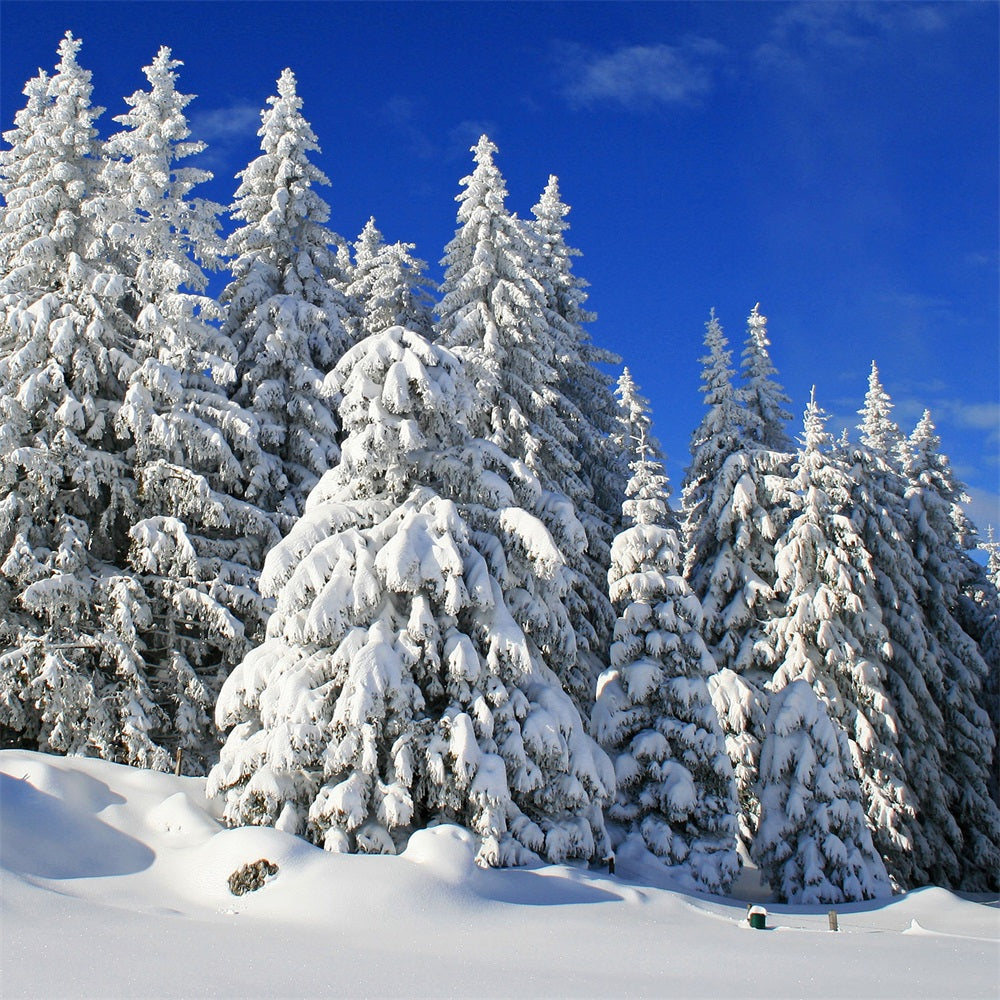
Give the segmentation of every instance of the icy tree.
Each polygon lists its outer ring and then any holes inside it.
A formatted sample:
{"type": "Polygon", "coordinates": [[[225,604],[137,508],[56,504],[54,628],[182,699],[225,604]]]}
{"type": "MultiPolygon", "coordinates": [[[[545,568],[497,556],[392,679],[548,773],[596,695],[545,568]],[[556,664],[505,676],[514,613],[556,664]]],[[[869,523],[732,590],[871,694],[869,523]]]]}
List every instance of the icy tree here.
{"type": "Polygon", "coordinates": [[[457,357],[413,332],[396,326],[366,339],[348,351],[333,372],[345,435],[340,460],[312,490],[303,517],[268,557],[261,585],[277,601],[266,639],[227,679],[218,706],[218,724],[230,732],[208,790],[225,793],[227,818],[234,823],[275,824],[335,851],[392,852],[403,846],[410,832],[439,821],[464,823],[481,837],[480,862],[507,865],[543,855],[551,860],[591,856],[606,849],[599,807],[614,785],[609,762],[584,731],[579,715],[512,614],[505,591],[528,603],[533,580],[555,574],[562,559],[542,523],[517,503],[518,494],[540,493],[535,477],[493,445],[466,437],[472,395],[457,357]]]}
{"type": "Polygon", "coordinates": [[[936,646],[936,662],[941,672],[940,687],[933,693],[943,715],[946,743],[942,753],[942,780],[961,839],[958,848],[961,871],[954,885],[970,891],[996,891],[1000,863],[1000,812],[990,793],[996,750],[994,731],[988,713],[982,708],[983,690],[990,674],[978,644],[962,625],[963,593],[980,572],[966,552],[973,540],[973,530],[961,507],[964,493],[940,447],[940,440],[926,410],[904,448],[904,472],[909,481],[906,496],[915,556],[923,569],[918,596],[926,624],[936,646]]]}
{"type": "Polygon", "coordinates": [[[598,365],[618,365],[621,358],[594,345],[584,326],[596,317],[585,308],[587,283],[572,272],[572,259],[582,253],[565,242],[569,207],[561,199],[557,178],[551,175],[538,203],[532,209],[534,220],[530,228],[536,242],[535,267],[544,291],[548,323],[555,336],[555,364],[559,377],[560,403],[573,434],[569,447],[578,465],[578,476],[570,481],[584,487],[573,498],[588,536],[588,569],[599,591],[605,590],[609,545],[620,523],[622,485],[628,478],[627,458],[613,443],[618,427],[618,412],[612,380],[598,365]]]}
{"type": "Polygon", "coordinates": [[[135,360],[141,364],[131,373],[115,426],[135,443],[131,452],[139,494],[128,557],[149,608],[149,619],[140,630],[144,668],[168,717],[158,738],[166,745],[184,750],[188,771],[202,770],[217,747],[210,714],[222,675],[240,658],[262,626],[266,611],[256,590],[264,550],[278,535],[268,518],[254,505],[254,480],[266,459],[259,453],[257,420],[228,397],[234,374],[235,350],[209,321],[216,319],[216,304],[204,294],[208,282],[200,264],[217,265],[218,206],[190,194],[210,174],[181,164],[204,147],[191,141],[184,110],[191,98],[176,91],[176,62],[164,47],[145,72],[151,88],[128,97],[130,111],[116,119],[124,128],[108,141],[109,161],[99,215],[129,276],[127,301],[136,318],[135,360]]]}
{"type": "Polygon", "coordinates": [[[893,857],[912,849],[909,821],[912,811],[898,742],[899,722],[886,690],[884,658],[891,652],[880,612],[871,559],[850,518],[852,480],[848,470],[832,452],[832,440],[824,426],[826,416],[812,398],[805,412],[804,432],[794,471],[793,517],[776,548],[777,589],[784,606],[766,625],[771,657],[777,666],[769,686],[776,692],[798,678],[809,682],[834,722],[847,734],[865,812],[876,848],[882,856],[893,857]]]}
{"type": "Polygon", "coordinates": [[[905,481],[899,467],[901,436],[892,418],[892,401],[882,385],[877,367],[873,362],[859,427],[861,444],[842,448],[851,466],[852,521],[870,558],[873,587],[890,644],[883,659],[886,691],[898,720],[897,741],[902,758],[907,788],[902,804],[911,838],[901,842],[875,836],[893,880],[904,888],[927,884],[932,869],[950,885],[957,874],[956,843],[957,830],[949,810],[941,773],[941,755],[945,741],[943,718],[933,692],[940,689],[940,674],[933,640],[925,627],[916,591],[923,571],[909,544],[910,533],[905,516],[905,481]]]}
{"type": "Polygon", "coordinates": [[[370,218],[354,245],[354,261],[345,290],[348,300],[356,304],[358,316],[352,320],[353,339],[358,340],[370,334],[381,332],[393,326],[402,326],[429,338],[433,330],[432,306],[429,290],[432,284],[424,275],[426,264],[412,255],[414,244],[398,242],[386,245],[383,235],[376,226],[374,218],[370,218]]]}
{"type": "Polygon", "coordinates": [[[231,216],[240,224],[226,243],[234,277],[221,296],[226,309],[225,333],[233,340],[239,355],[237,401],[255,414],[260,430],[261,465],[252,470],[249,498],[265,510],[278,512],[279,527],[285,532],[301,512],[308,492],[338,456],[338,428],[323,378],[347,348],[345,299],[333,282],[340,276],[333,246],[340,238],[326,228],[330,208],[315,189],[330,182],[308,157],[319,150],[316,137],[302,113],[294,75],[286,68],[277,82],[277,96],[269,97],[259,133],[262,153],[241,172],[231,216]]]}
{"type": "Polygon", "coordinates": [[[768,712],[760,768],[760,825],[751,849],[753,858],[779,901],[800,905],[816,905],[856,901],[888,896],[891,890],[885,867],[872,842],[852,770],[851,752],[844,734],[830,719],[826,706],[805,679],[795,680],[774,695],[768,712]]]}
{"type": "MultiPolygon", "coordinates": [[[[992,722],[995,744],[995,761],[1000,752],[1000,681],[1000,544],[996,541],[992,526],[987,525],[987,539],[977,547],[987,552],[987,565],[976,589],[980,595],[974,604],[985,612],[986,619],[980,641],[980,650],[989,672],[982,689],[982,702],[992,722]]],[[[991,786],[994,801],[1000,806],[1000,766],[994,765],[991,786]]]]}
{"type": "Polygon", "coordinates": [[[637,840],[697,888],[722,892],[737,874],[735,799],[732,768],[706,682],[715,666],[700,636],[700,607],[682,576],[679,531],[668,502],[669,484],[650,433],[648,410],[626,367],[618,385],[630,445],[631,473],[623,506],[624,529],[614,539],[609,580],[611,598],[618,613],[609,668],[600,676],[592,730],[614,760],[618,793],[606,816],[617,825],[617,841],[637,840]]]}
{"type": "Polygon", "coordinates": [[[28,102],[4,137],[11,148],[0,154],[0,187],[5,203],[0,220],[0,689],[0,729],[5,740],[57,752],[94,754],[135,764],[156,765],[166,760],[151,735],[162,720],[139,661],[137,632],[148,623],[149,609],[138,586],[124,568],[128,527],[134,516],[135,491],[125,442],[115,433],[115,419],[126,382],[136,367],[130,318],[122,308],[126,278],[106,261],[104,234],[93,213],[102,161],[94,122],[102,111],[92,106],[90,75],[76,62],[80,43],[68,33],[59,45],[60,59],[51,78],[43,72],[25,86],[28,102]]]}
{"type": "Polygon", "coordinates": [[[778,373],[768,353],[767,320],[760,312],[760,304],[756,303],[747,321],[747,335],[742,356],[743,395],[746,407],[745,420],[748,438],[764,450],[786,454],[792,450],[792,443],[785,428],[793,416],[784,407],[791,401],[773,377],[778,373]]]}
{"type": "Polygon", "coordinates": [[[538,502],[543,521],[566,560],[558,603],[568,606],[570,618],[566,623],[555,618],[529,626],[546,659],[557,671],[581,710],[590,711],[598,667],[592,653],[600,648],[601,636],[592,621],[600,623],[607,601],[586,571],[587,538],[572,498],[587,492],[571,450],[575,435],[564,417],[554,335],[549,323],[546,295],[535,262],[534,242],[527,228],[506,210],[504,180],[492,159],[497,147],[484,135],[474,148],[475,170],[460,182],[465,190],[459,195],[458,228],[442,262],[446,267],[439,309],[438,338],[461,358],[479,391],[470,429],[525,464],[538,478],[545,493],[538,502]],[[543,624],[547,636],[536,631],[543,624]]]}
{"type": "Polygon", "coordinates": [[[737,778],[741,838],[745,847],[752,838],[758,812],[755,794],[757,758],[766,699],[761,689],[770,671],[762,630],[773,612],[775,571],[773,559],[774,543],[784,526],[789,455],[766,446],[764,439],[780,442],[781,392],[771,377],[775,372],[767,354],[764,319],[755,308],[749,320],[747,372],[750,406],[744,405],[745,391],[734,388],[731,356],[723,331],[713,312],[706,328],[702,381],[707,411],[691,440],[692,461],[686,473],[683,501],[686,553],[685,574],[703,609],[702,633],[718,669],[709,682],[737,778]]]}

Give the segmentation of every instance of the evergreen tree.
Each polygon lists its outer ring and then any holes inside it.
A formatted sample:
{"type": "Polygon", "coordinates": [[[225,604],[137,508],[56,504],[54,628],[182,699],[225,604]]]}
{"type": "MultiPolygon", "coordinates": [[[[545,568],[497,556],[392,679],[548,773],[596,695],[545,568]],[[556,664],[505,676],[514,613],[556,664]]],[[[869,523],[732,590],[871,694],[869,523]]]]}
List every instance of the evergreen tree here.
{"type": "Polygon", "coordinates": [[[980,649],[989,672],[982,690],[982,702],[991,720],[994,736],[994,765],[992,770],[991,791],[994,801],[1000,806],[1000,544],[995,539],[992,526],[987,526],[987,540],[979,544],[979,548],[987,552],[987,564],[978,589],[981,596],[975,603],[984,610],[987,618],[980,643],[980,649]]]}
{"type": "Polygon", "coordinates": [[[770,343],[767,336],[766,317],[760,314],[758,302],[747,319],[747,334],[741,365],[744,382],[743,393],[747,410],[745,418],[749,439],[767,451],[785,453],[792,451],[792,444],[785,427],[793,416],[784,407],[791,400],[773,378],[777,373],[767,349],[770,343]]]}
{"type": "Polygon", "coordinates": [[[138,632],[148,623],[149,609],[134,579],[124,568],[128,526],[134,515],[135,491],[125,442],[114,431],[125,383],[136,368],[130,318],[121,307],[126,291],[126,277],[107,262],[105,237],[94,211],[102,162],[95,123],[102,110],[92,106],[90,74],[76,62],[80,43],[68,33],[59,45],[59,61],[51,77],[42,72],[24,88],[28,102],[4,137],[11,148],[0,154],[0,188],[5,204],[0,217],[0,599],[0,733],[5,742],[61,752],[92,754],[146,766],[166,763],[152,736],[161,717],[140,662],[138,632]]]}
{"type": "Polygon", "coordinates": [[[373,333],[381,332],[393,326],[402,326],[429,338],[433,331],[432,307],[428,289],[432,284],[424,275],[426,263],[412,256],[413,244],[399,242],[387,245],[371,217],[354,245],[354,262],[346,289],[347,299],[359,305],[358,314],[352,321],[353,340],[358,340],[373,333]]]}
{"type": "Polygon", "coordinates": [[[561,199],[557,178],[550,175],[546,188],[532,211],[534,218],[531,229],[537,244],[535,266],[544,291],[549,325],[556,337],[555,364],[559,377],[560,403],[573,433],[569,448],[578,466],[578,477],[584,488],[575,499],[588,539],[588,569],[599,591],[605,588],[610,543],[621,521],[621,484],[629,478],[626,457],[612,445],[618,426],[618,412],[612,379],[597,366],[621,364],[620,357],[593,344],[584,326],[597,317],[585,308],[587,283],[572,272],[572,259],[582,252],[567,245],[564,235],[570,225],[564,220],[570,209],[561,199]]]}
{"type": "Polygon", "coordinates": [[[900,808],[904,811],[911,840],[902,843],[880,842],[888,869],[895,882],[905,888],[926,884],[932,870],[949,885],[957,874],[956,837],[958,832],[948,807],[941,779],[941,754],[945,740],[943,717],[932,692],[941,686],[932,638],[927,634],[915,589],[922,570],[910,547],[904,507],[905,482],[899,468],[901,434],[891,418],[892,404],[873,362],[860,425],[860,444],[843,449],[851,466],[852,520],[870,557],[874,589],[890,643],[883,660],[886,692],[899,721],[897,740],[905,772],[906,786],[900,808]]]}
{"type": "Polygon", "coordinates": [[[774,612],[774,543],[784,526],[789,454],[771,449],[771,443],[781,445],[782,392],[772,378],[775,370],[768,357],[765,321],[756,308],[749,318],[748,346],[744,353],[747,388],[734,389],[731,355],[714,311],[706,328],[703,387],[708,410],[693,437],[683,499],[687,550],[685,573],[703,609],[703,635],[718,669],[710,681],[713,702],[722,722],[737,781],[741,840],[746,848],[753,836],[759,808],[754,793],[766,698],[762,690],[770,671],[764,638],[765,624],[774,612]]]}
{"type": "Polygon", "coordinates": [[[555,344],[529,230],[505,208],[506,188],[493,159],[497,147],[484,135],[474,149],[476,168],[462,182],[457,232],[447,246],[438,329],[439,340],[461,358],[478,390],[471,431],[525,464],[542,486],[537,508],[566,563],[554,584],[558,592],[543,602],[551,611],[538,620],[518,619],[559,674],[581,711],[590,711],[597,675],[597,663],[593,653],[600,649],[601,637],[592,621],[602,619],[601,607],[608,604],[586,572],[587,537],[571,498],[587,493],[570,449],[575,434],[563,418],[566,408],[561,401],[555,344]],[[569,618],[562,618],[560,610],[568,608],[569,618]]]}
{"type": "Polygon", "coordinates": [[[130,453],[138,486],[138,508],[130,532],[129,562],[141,587],[149,618],[141,627],[139,651],[165,717],[156,735],[160,744],[184,750],[188,771],[202,772],[218,744],[209,716],[222,678],[261,630],[266,611],[256,590],[264,549],[276,539],[276,530],[255,504],[254,481],[266,459],[257,447],[260,433],[256,419],[228,397],[235,374],[233,345],[210,323],[218,317],[217,305],[204,294],[208,283],[201,265],[217,266],[218,205],[189,195],[210,174],[178,164],[204,147],[190,140],[184,109],[191,98],[176,91],[176,62],[164,47],[145,72],[151,88],[127,99],[132,111],[116,119],[125,127],[107,143],[113,158],[107,167],[100,214],[129,276],[129,302],[138,335],[134,355],[140,366],[131,374],[115,424],[134,444],[130,453]]]}
{"type": "Polygon", "coordinates": [[[230,237],[226,248],[232,259],[233,280],[221,296],[227,310],[224,332],[233,340],[239,355],[237,402],[253,412],[260,425],[261,464],[253,470],[247,497],[263,509],[277,512],[280,529],[286,532],[302,510],[307,493],[338,456],[338,427],[323,379],[348,346],[345,298],[335,286],[340,276],[332,246],[341,239],[326,228],[330,208],[314,188],[330,183],[308,156],[320,150],[315,135],[302,114],[294,74],[286,68],[277,82],[277,96],[269,97],[259,133],[262,153],[242,171],[231,216],[241,224],[230,237]]]}
{"type": "Polygon", "coordinates": [[[981,700],[990,672],[978,645],[962,625],[963,593],[980,572],[967,554],[974,532],[962,509],[963,490],[943,453],[930,415],[926,410],[904,448],[904,471],[909,481],[906,495],[915,556],[923,569],[918,596],[926,624],[935,642],[936,660],[941,672],[940,687],[933,693],[943,715],[947,743],[942,752],[942,779],[961,838],[959,850],[960,875],[953,885],[971,891],[995,891],[1000,870],[1000,812],[990,793],[996,749],[994,731],[981,700]]]}
{"type": "Polygon", "coordinates": [[[618,614],[609,668],[600,677],[593,724],[595,734],[614,759],[619,794],[607,814],[619,827],[618,839],[635,839],[700,888],[718,892],[728,887],[737,872],[735,798],[732,769],[706,683],[715,666],[700,636],[700,607],[682,576],[679,530],[668,504],[669,484],[651,437],[647,403],[639,394],[626,367],[618,386],[632,454],[631,471],[623,510],[624,529],[614,539],[609,580],[611,597],[618,614]]]}
{"type": "Polygon", "coordinates": [[[871,559],[849,516],[852,484],[848,469],[832,453],[832,438],[825,429],[825,415],[812,398],[805,412],[804,436],[794,469],[793,516],[776,549],[777,587],[784,611],[766,624],[774,663],[779,664],[769,685],[776,692],[798,678],[808,681],[834,721],[847,734],[864,807],[876,849],[885,857],[895,857],[912,849],[907,790],[903,763],[897,742],[899,722],[886,691],[883,658],[887,650],[887,635],[882,622],[871,559]]]}
{"type": "Polygon", "coordinates": [[[262,585],[277,601],[266,639],[228,678],[218,705],[218,725],[230,731],[209,790],[225,792],[230,822],[273,823],[335,851],[392,852],[403,846],[410,832],[439,820],[465,824],[481,836],[480,861],[491,864],[516,863],[541,854],[552,860],[590,856],[605,848],[599,806],[614,784],[608,761],[583,731],[582,721],[505,604],[503,590],[516,591],[522,574],[550,574],[560,558],[541,523],[515,504],[525,469],[490,445],[466,438],[471,396],[456,356],[397,326],[366,339],[347,352],[334,372],[345,436],[340,460],[312,490],[304,516],[268,557],[262,585]]]}
{"type": "Polygon", "coordinates": [[[845,734],[832,723],[824,704],[804,678],[793,681],[774,695],[767,717],[760,769],[760,827],[751,849],[754,859],[778,900],[799,905],[815,905],[856,901],[890,895],[890,881],[867,828],[845,734]]]}

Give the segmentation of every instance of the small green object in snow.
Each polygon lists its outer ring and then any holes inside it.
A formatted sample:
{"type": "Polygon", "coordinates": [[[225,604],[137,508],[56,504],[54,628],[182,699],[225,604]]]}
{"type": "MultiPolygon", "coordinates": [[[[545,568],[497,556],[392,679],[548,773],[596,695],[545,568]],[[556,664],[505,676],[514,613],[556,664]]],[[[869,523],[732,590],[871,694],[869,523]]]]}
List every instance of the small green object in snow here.
{"type": "Polygon", "coordinates": [[[766,921],[767,913],[766,909],[760,906],[752,906],[748,912],[748,922],[753,929],[766,929],[766,921]]]}

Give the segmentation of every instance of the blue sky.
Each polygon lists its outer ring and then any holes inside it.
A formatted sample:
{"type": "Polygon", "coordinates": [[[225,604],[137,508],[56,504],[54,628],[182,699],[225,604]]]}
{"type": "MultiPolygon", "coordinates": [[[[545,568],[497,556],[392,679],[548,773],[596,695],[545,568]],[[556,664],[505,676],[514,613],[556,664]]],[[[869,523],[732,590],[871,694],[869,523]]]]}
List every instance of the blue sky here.
{"type": "Polygon", "coordinates": [[[211,145],[204,162],[218,175],[206,194],[228,204],[236,187],[232,176],[256,153],[258,114],[283,67],[291,67],[324,153],[317,161],[330,177],[331,228],[353,240],[371,214],[388,239],[414,242],[437,280],[444,245],[454,232],[458,180],[471,169],[470,147],[483,130],[497,142],[511,209],[527,216],[552,172],[571,206],[569,241],[584,251],[576,270],[591,283],[594,341],[620,353],[649,399],[677,494],[692,430],[702,416],[698,362],[705,319],[714,306],[739,357],[748,313],[757,301],[768,318],[773,357],[798,421],[813,383],[835,431],[855,425],[873,358],[907,431],[930,406],[947,454],[970,489],[974,519],[1000,527],[1000,316],[998,312],[998,5],[993,3],[422,3],[4,2],[0,2],[0,124],[9,129],[26,79],[54,65],[56,44],[67,27],[84,40],[79,61],[94,72],[95,101],[109,109],[99,124],[109,132],[126,96],[146,84],[141,71],[163,43],[182,61],[180,89],[199,96],[188,108],[196,135],[211,145]]]}

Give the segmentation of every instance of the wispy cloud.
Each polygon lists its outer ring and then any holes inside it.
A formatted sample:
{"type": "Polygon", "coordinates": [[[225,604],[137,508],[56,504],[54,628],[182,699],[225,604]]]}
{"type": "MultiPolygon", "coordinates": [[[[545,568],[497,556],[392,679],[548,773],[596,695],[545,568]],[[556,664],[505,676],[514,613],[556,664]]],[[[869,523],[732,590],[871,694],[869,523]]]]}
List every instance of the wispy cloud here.
{"type": "Polygon", "coordinates": [[[576,44],[559,44],[556,54],[559,71],[564,80],[561,93],[574,106],[590,106],[598,104],[616,104],[630,110],[644,110],[658,106],[697,104],[712,91],[716,70],[726,50],[719,42],[703,38],[688,38],[675,45],[662,44],[625,46],[608,53],[600,53],[576,44]]]}
{"type": "Polygon", "coordinates": [[[437,159],[453,160],[467,158],[469,150],[483,133],[494,139],[498,139],[498,130],[495,123],[486,119],[464,120],[444,130],[440,136],[426,123],[427,113],[426,101],[398,94],[383,105],[381,115],[387,126],[395,132],[410,154],[424,160],[437,159]]]}
{"type": "MultiPolygon", "coordinates": [[[[981,540],[985,540],[987,536],[987,527],[993,526],[995,537],[1000,527],[1000,494],[994,491],[975,488],[970,488],[966,491],[970,501],[963,505],[964,511],[977,527],[981,540]]],[[[960,476],[962,470],[956,470],[960,476]]]]}
{"type": "Polygon", "coordinates": [[[189,121],[193,139],[205,142],[208,148],[197,159],[198,166],[217,171],[232,166],[234,150],[240,150],[256,144],[256,135],[261,123],[261,108],[243,101],[224,108],[197,110],[191,114],[189,121]]]}
{"type": "Polygon", "coordinates": [[[863,54],[889,36],[902,32],[924,35],[936,34],[947,26],[951,13],[946,6],[920,3],[850,2],[846,0],[807,1],[777,8],[781,12],[774,18],[768,39],[755,50],[755,58],[766,67],[801,68],[818,52],[835,53],[842,58],[863,54]]]}
{"type": "Polygon", "coordinates": [[[411,154],[420,159],[432,159],[438,155],[438,148],[427,133],[421,123],[425,102],[407,96],[397,95],[388,100],[381,108],[381,114],[387,126],[395,132],[411,154]]]}

